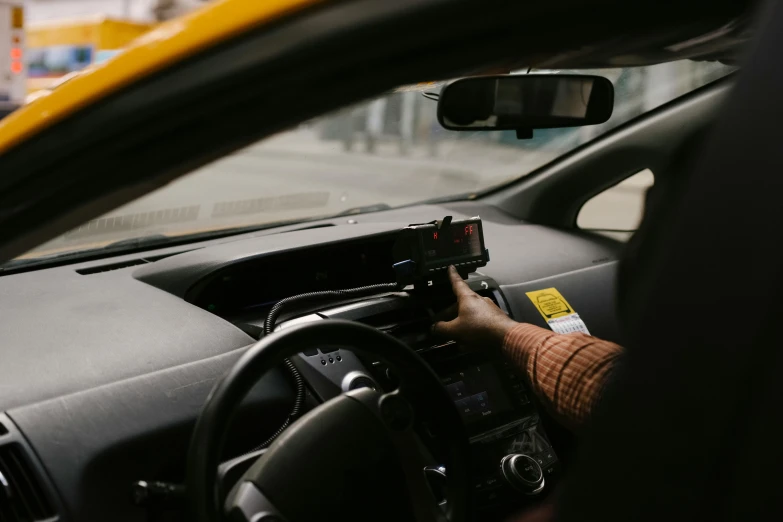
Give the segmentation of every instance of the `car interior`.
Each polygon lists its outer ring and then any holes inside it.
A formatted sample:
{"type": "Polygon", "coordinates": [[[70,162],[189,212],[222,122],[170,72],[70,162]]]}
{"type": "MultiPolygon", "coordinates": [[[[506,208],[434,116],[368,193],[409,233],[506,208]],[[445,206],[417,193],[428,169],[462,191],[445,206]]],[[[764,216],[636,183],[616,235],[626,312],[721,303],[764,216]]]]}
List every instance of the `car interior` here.
{"type": "Polygon", "coordinates": [[[639,172],[649,171],[654,179],[652,194],[682,192],[681,181],[697,160],[745,71],[744,52],[758,52],[758,20],[772,19],[770,6],[738,1],[666,3],[560,2],[557,7],[488,2],[360,0],[314,4],[190,55],[70,113],[0,153],[0,254],[7,263],[0,268],[0,517],[2,522],[396,520],[502,521],[550,499],[586,464],[580,446],[597,435],[574,433],[556,423],[530,390],[525,375],[497,350],[477,350],[434,335],[430,328],[440,312],[456,302],[443,270],[453,262],[472,289],[517,321],[554,329],[551,319],[572,313],[593,336],[627,346],[641,335],[627,320],[644,307],[627,294],[630,266],[653,258],[639,240],[666,221],[648,213],[630,243],[616,230],[584,230],[576,223],[585,204],[639,172]],[[86,256],[45,258],[27,264],[11,261],[32,248],[229,153],[312,118],[406,84],[478,75],[498,67],[590,70],[613,66],[638,66],[685,59],[722,62],[737,68],[731,73],[615,127],[523,177],[479,193],[379,210],[316,218],[239,232],[99,249],[86,256]]]}

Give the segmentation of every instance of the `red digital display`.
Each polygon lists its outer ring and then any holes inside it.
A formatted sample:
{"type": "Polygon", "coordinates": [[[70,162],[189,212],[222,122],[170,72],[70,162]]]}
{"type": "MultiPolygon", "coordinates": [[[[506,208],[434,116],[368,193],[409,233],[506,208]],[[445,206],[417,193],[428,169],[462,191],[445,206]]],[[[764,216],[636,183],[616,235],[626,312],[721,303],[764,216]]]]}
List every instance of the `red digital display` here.
{"type": "Polygon", "coordinates": [[[481,255],[481,240],[477,224],[467,224],[460,226],[455,226],[442,230],[428,233],[423,236],[425,259],[429,262],[435,262],[443,260],[453,260],[457,261],[461,258],[473,258],[481,255]]]}

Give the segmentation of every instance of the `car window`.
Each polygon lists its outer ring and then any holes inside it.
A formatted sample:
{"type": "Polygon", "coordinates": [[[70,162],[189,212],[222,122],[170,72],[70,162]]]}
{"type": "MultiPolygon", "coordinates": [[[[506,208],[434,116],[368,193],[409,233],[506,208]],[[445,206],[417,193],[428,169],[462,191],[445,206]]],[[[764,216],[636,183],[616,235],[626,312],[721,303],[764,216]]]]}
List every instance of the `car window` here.
{"type": "Polygon", "coordinates": [[[114,242],[149,236],[170,237],[240,227],[248,227],[389,208],[440,198],[468,198],[520,178],[623,123],[729,73],[733,68],[714,63],[683,61],[652,66],[581,71],[610,78],[615,87],[615,107],[612,117],[604,124],[578,128],[536,130],[532,139],[518,140],[514,131],[481,131],[459,132],[442,129],[436,118],[437,102],[424,95],[440,86],[427,84],[397,90],[382,97],[321,117],[260,142],[202,168],[138,200],[91,221],[30,252],[28,257],[99,247],[114,242]]]}
{"type": "Polygon", "coordinates": [[[577,217],[577,225],[580,229],[594,231],[621,240],[627,240],[637,230],[643,215],[646,190],[654,184],[654,176],[652,170],[646,169],[637,173],[588,200],[581,209],[577,217]]]}

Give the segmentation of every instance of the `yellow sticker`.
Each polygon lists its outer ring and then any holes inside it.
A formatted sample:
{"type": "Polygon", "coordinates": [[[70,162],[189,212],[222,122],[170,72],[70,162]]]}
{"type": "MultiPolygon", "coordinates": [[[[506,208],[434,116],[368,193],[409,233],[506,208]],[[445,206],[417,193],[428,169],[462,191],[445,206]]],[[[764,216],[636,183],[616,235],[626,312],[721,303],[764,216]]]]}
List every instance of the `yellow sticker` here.
{"type": "Polygon", "coordinates": [[[544,318],[548,321],[552,319],[569,315],[575,313],[573,309],[563,296],[554,288],[549,288],[545,289],[525,293],[533,303],[544,318]]]}

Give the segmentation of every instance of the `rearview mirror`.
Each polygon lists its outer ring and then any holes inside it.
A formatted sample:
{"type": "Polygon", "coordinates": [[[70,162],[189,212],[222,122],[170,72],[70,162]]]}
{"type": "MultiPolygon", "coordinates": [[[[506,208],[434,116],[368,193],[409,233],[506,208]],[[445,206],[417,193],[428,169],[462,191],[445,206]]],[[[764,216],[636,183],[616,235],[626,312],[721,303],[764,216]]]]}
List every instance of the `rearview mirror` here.
{"type": "Polygon", "coordinates": [[[511,76],[491,76],[460,79],[443,88],[438,100],[438,120],[443,127],[450,130],[510,130],[531,131],[535,129],[573,127],[603,123],[611,117],[614,101],[614,91],[612,83],[608,79],[597,76],[575,75],[515,75],[511,76]]]}

